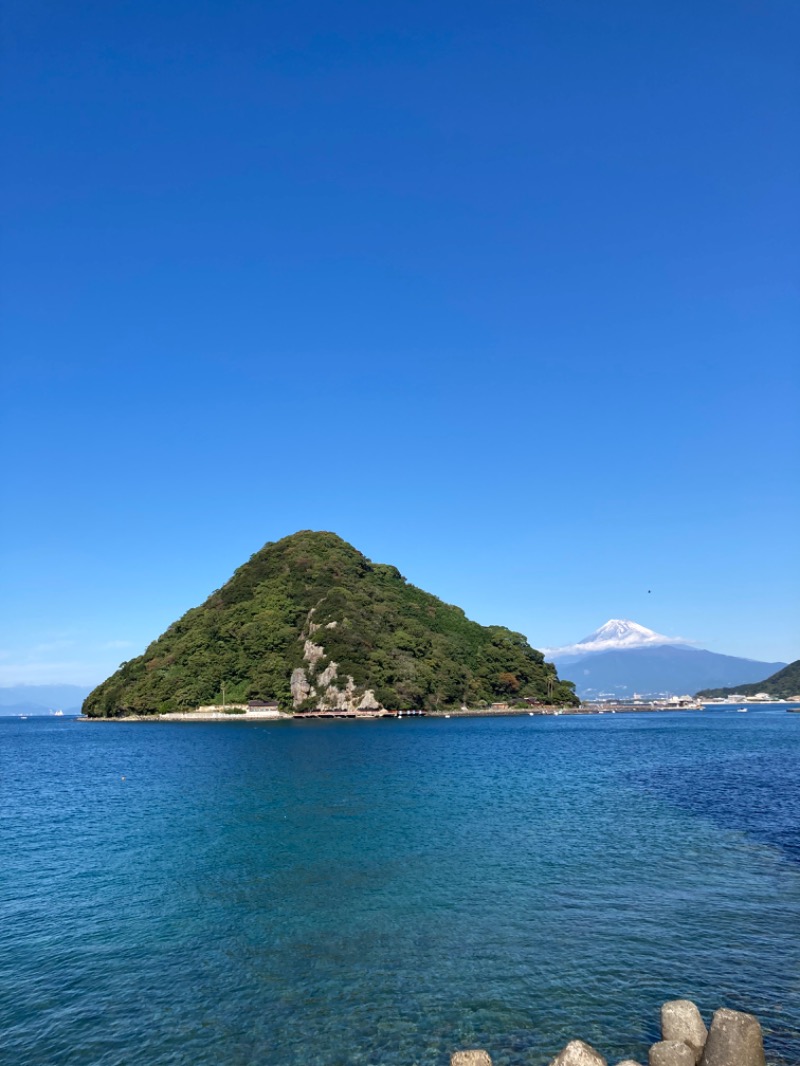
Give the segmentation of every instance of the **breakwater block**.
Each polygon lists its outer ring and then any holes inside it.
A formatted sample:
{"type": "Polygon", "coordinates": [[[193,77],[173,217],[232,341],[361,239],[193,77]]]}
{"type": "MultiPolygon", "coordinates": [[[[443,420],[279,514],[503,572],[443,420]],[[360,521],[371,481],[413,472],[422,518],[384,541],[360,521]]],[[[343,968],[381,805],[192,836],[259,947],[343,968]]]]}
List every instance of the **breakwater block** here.
{"type": "Polygon", "coordinates": [[[607,1061],[603,1056],[588,1044],[580,1040],[573,1040],[551,1061],[550,1066],[608,1066],[607,1061]]]}
{"type": "Polygon", "coordinates": [[[662,1037],[664,1041],[677,1041],[689,1046],[694,1053],[695,1063],[700,1062],[708,1034],[707,1028],[696,1005],[689,1000],[673,1000],[663,1004],[661,1010],[661,1021],[662,1037]]]}
{"type": "Polygon", "coordinates": [[[762,1032],[760,1024],[755,1016],[721,1007],[714,1015],[701,1060],[701,1066],[765,1066],[762,1032]]]}
{"type": "Polygon", "coordinates": [[[695,1066],[696,1062],[695,1053],[689,1045],[677,1040],[664,1040],[653,1045],[649,1051],[649,1066],[695,1066]]]}
{"type": "MultiPolygon", "coordinates": [[[[662,1040],[650,1046],[647,1066],[766,1066],[761,1026],[754,1015],[725,1008],[718,1009],[713,1016],[711,1026],[708,1030],[696,1005],[689,1000],[675,1000],[664,1003],[661,1009],[662,1040]]],[[[573,1040],[551,1060],[549,1066],[608,1066],[607,1060],[590,1045],[580,1040],[573,1040]]],[[[483,1050],[456,1051],[451,1057],[451,1066],[492,1066],[489,1054],[483,1050]]],[[[636,1061],[626,1059],[617,1066],[641,1066],[636,1061]]]]}

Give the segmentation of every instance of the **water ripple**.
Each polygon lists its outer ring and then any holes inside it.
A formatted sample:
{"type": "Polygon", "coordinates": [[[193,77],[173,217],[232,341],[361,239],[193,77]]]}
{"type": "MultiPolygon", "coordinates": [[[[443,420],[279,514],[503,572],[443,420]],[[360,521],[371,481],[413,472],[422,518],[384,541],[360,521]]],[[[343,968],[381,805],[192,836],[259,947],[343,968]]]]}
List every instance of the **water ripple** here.
{"type": "Polygon", "coordinates": [[[663,999],[689,995],[707,1015],[721,1004],[755,1011],[764,1021],[769,1061],[776,1066],[800,1062],[800,780],[800,717],[764,711],[744,716],[720,714],[395,722],[340,728],[333,724],[83,724],[66,721],[0,721],[0,1025],[9,1061],[39,1064],[247,1064],[264,1059],[291,1066],[398,1066],[443,1064],[457,1046],[486,1046],[499,1066],[537,1066],[575,1035],[593,1042],[610,1058],[643,1058],[657,1034],[658,1008],[663,999]]]}

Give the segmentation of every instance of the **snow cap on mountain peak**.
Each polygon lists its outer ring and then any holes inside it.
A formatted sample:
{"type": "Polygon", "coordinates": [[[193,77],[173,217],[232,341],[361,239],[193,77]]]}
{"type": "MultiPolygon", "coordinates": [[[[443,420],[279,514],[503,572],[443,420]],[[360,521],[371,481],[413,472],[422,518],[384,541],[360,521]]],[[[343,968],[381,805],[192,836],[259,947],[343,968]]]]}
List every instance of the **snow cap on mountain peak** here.
{"type": "Polygon", "coordinates": [[[669,643],[671,638],[663,636],[650,629],[630,620],[618,619],[611,619],[590,635],[577,642],[581,645],[594,644],[605,641],[613,641],[624,645],[647,643],[669,643]]]}
{"type": "Polygon", "coordinates": [[[611,619],[595,631],[575,644],[557,648],[545,649],[545,653],[550,657],[574,656],[589,654],[596,652],[637,648],[649,646],[685,644],[689,642],[682,638],[666,636],[630,620],[618,619],[611,619]]]}

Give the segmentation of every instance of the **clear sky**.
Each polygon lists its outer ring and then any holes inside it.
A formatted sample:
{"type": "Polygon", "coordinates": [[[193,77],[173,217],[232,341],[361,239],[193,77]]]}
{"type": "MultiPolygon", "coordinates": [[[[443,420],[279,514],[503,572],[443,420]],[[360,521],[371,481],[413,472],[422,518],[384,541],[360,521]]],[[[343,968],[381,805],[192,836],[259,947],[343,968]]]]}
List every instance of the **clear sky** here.
{"type": "Polygon", "coordinates": [[[795,1],[559,0],[424,2],[233,0],[10,0],[6,7],[3,135],[2,616],[0,682],[97,682],[220,584],[262,544],[303,528],[330,529],[479,620],[519,628],[536,647],[572,643],[612,617],[627,618],[718,651],[778,661],[800,656],[798,206],[800,9],[795,1]]]}

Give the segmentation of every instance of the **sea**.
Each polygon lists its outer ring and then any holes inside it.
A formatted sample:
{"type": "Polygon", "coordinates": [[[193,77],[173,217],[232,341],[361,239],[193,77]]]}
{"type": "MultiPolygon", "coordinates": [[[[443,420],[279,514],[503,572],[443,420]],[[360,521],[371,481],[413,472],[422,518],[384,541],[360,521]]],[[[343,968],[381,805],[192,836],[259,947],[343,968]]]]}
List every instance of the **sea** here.
{"type": "Polygon", "coordinates": [[[303,722],[86,722],[62,718],[0,718],[0,1062],[26,1065],[207,1064],[211,1066],[446,1066],[454,1049],[485,1047],[497,1066],[543,1066],[571,1038],[587,1040],[613,1063],[626,1056],[643,1063],[659,1032],[659,1005],[670,998],[692,998],[708,1020],[720,1005],[755,1013],[763,1023],[768,1063],[778,1066],[800,1063],[800,717],[780,706],[651,714],[303,722]]]}

